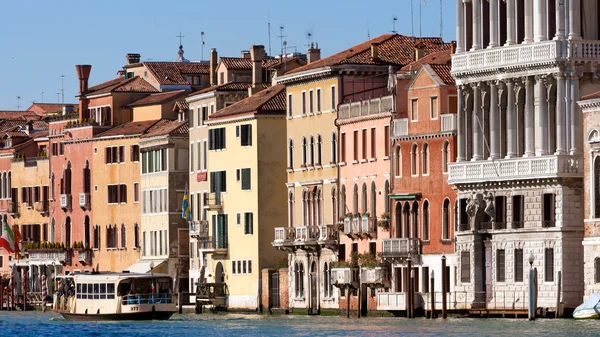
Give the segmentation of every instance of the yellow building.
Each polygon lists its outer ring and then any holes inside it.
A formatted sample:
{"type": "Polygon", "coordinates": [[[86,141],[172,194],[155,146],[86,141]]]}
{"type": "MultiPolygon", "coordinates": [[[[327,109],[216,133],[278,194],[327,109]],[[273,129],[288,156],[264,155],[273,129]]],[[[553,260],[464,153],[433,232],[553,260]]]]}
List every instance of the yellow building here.
{"type": "Polygon", "coordinates": [[[286,256],[270,245],[274,238],[274,228],[286,221],[285,185],[285,86],[278,85],[255,94],[212,115],[207,122],[209,146],[208,165],[210,192],[208,200],[209,235],[211,239],[210,249],[203,249],[207,256],[207,271],[209,282],[223,282],[227,284],[229,295],[227,301],[229,308],[255,309],[259,307],[260,293],[260,269],[274,267],[286,256]]]}

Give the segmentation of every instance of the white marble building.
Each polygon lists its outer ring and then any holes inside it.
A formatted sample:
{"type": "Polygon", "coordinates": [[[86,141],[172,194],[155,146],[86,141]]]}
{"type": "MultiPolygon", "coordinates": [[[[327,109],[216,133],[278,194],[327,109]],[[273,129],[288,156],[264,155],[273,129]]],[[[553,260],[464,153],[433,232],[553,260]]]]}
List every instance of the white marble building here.
{"type": "Polygon", "coordinates": [[[527,308],[528,258],[532,253],[538,277],[538,306],[553,311],[556,307],[558,272],[563,272],[561,300],[568,311],[581,303],[583,296],[583,159],[582,155],[583,131],[581,111],[577,103],[582,94],[597,91],[596,71],[600,57],[599,25],[597,20],[599,3],[595,0],[457,0],[457,48],[452,60],[452,73],[457,82],[459,98],[457,160],[449,169],[449,182],[455,185],[459,193],[456,235],[456,256],[459,269],[456,282],[457,298],[462,297],[464,307],[505,310],[527,308]]]}

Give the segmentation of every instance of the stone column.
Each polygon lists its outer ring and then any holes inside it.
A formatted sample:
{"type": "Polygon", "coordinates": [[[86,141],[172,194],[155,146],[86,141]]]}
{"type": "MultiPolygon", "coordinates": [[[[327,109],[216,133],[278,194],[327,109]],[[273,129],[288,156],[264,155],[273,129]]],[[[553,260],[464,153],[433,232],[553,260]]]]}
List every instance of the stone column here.
{"type": "Polygon", "coordinates": [[[545,75],[538,75],[535,77],[536,81],[536,93],[537,91],[535,106],[535,121],[536,125],[535,136],[535,152],[536,156],[540,156],[548,154],[548,103],[546,87],[546,80],[545,75]]]}
{"type": "Polygon", "coordinates": [[[580,6],[580,0],[571,0],[569,4],[569,29],[568,38],[572,40],[581,39],[581,30],[580,25],[581,21],[580,6]]]}
{"type": "Polygon", "coordinates": [[[465,24],[464,19],[464,8],[463,0],[456,0],[456,53],[461,53],[465,51],[465,47],[464,24],[465,24]]]}
{"type": "Polygon", "coordinates": [[[506,9],[507,31],[507,36],[506,45],[512,45],[516,44],[516,33],[515,4],[515,0],[506,0],[506,9]]]}
{"type": "Polygon", "coordinates": [[[533,7],[533,0],[528,0],[524,2],[524,19],[525,24],[524,31],[524,39],[523,44],[533,43],[534,22],[533,7]]]}
{"type": "Polygon", "coordinates": [[[472,24],[473,28],[472,29],[472,33],[473,41],[471,50],[476,50],[481,49],[481,28],[482,30],[481,23],[481,0],[472,0],[472,24]]]}
{"type": "Polygon", "coordinates": [[[556,150],[555,154],[559,155],[563,155],[567,153],[566,136],[566,106],[565,108],[566,100],[566,91],[565,80],[564,75],[560,72],[554,74],[556,81],[557,88],[556,95],[557,99],[556,104],[556,150]]]}
{"type": "Polygon", "coordinates": [[[489,0],[489,4],[490,26],[490,33],[488,49],[489,48],[497,47],[499,45],[498,42],[499,37],[498,32],[499,27],[498,8],[498,0],[489,0]]]}
{"type": "Polygon", "coordinates": [[[481,141],[482,135],[482,131],[480,127],[481,123],[481,97],[479,83],[471,84],[472,88],[473,96],[472,126],[473,140],[472,138],[473,154],[472,159],[473,161],[482,159],[482,145],[481,141]]]}
{"type": "Polygon", "coordinates": [[[528,76],[524,78],[525,86],[525,100],[526,98],[525,107],[525,151],[524,156],[531,156],[535,155],[535,133],[534,98],[534,82],[532,76],[528,76]]]}
{"type": "Polygon", "coordinates": [[[582,137],[582,115],[579,106],[576,102],[580,99],[579,94],[579,83],[580,75],[576,71],[571,74],[571,115],[570,122],[571,120],[570,129],[571,144],[570,153],[572,155],[579,155],[581,151],[582,137]]]}
{"type": "Polygon", "coordinates": [[[546,24],[547,20],[547,8],[546,0],[534,0],[534,22],[535,28],[534,41],[537,42],[544,41],[548,39],[547,34],[546,24]]]}
{"type": "Polygon", "coordinates": [[[490,159],[496,159],[500,158],[500,140],[499,124],[498,93],[498,87],[496,81],[488,81],[489,86],[490,102],[489,112],[490,134],[490,159]]]}
{"type": "Polygon", "coordinates": [[[507,137],[507,153],[506,158],[516,157],[517,153],[517,147],[516,149],[517,139],[517,132],[516,99],[515,95],[516,95],[513,79],[510,79],[505,80],[507,95],[507,111],[506,115],[507,137]]]}
{"type": "Polygon", "coordinates": [[[465,106],[463,92],[463,86],[458,84],[457,89],[457,137],[457,161],[461,162],[466,160],[465,151],[465,132],[466,128],[465,121],[466,121],[465,110],[464,112],[465,106]]]}
{"type": "Polygon", "coordinates": [[[556,33],[554,39],[557,40],[561,40],[565,38],[565,0],[555,0],[556,2],[556,33]]]}

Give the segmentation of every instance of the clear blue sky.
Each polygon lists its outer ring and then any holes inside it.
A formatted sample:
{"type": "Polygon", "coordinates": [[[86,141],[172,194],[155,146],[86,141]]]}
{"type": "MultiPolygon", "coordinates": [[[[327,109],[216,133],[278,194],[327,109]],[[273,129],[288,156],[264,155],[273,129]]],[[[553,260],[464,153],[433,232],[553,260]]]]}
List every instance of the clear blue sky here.
{"type": "MultiPolygon", "coordinates": [[[[93,64],[90,86],[115,77],[117,72],[125,62],[125,54],[133,52],[140,53],[143,60],[174,60],[177,56],[179,30],[184,35],[183,42],[186,59],[201,60],[200,32],[205,31],[204,58],[206,61],[210,48],[216,47],[220,56],[240,56],[240,51],[254,44],[264,44],[268,52],[269,39],[267,25],[270,17],[272,55],[280,51],[279,26],[284,25],[287,44],[305,52],[308,32],[312,33],[312,41],[319,43],[324,57],[366,40],[368,31],[372,38],[391,31],[393,18],[397,16],[396,29],[400,34],[411,35],[411,0],[386,0],[374,1],[340,0],[295,1],[283,0],[235,0],[119,1],[115,0],[89,1],[64,0],[58,1],[3,1],[2,6],[3,15],[0,25],[0,110],[17,109],[17,96],[21,96],[21,108],[25,110],[33,101],[40,102],[43,98],[45,102],[57,102],[57,94],[61,88],[61,75],[64,75],[65,102],[75,102],[78,88],[75,64],[93,64]]],[[[429,6],[422,5],[422,36],[440,36],[440,0],[428,0],[429,6]]],[[[445,41],[455,40],[455,0],[443,0],[443,36],[445,41]]],[[[414,34],[419,36],[419,0],[412,0],[414,8],[414,34]]]]}

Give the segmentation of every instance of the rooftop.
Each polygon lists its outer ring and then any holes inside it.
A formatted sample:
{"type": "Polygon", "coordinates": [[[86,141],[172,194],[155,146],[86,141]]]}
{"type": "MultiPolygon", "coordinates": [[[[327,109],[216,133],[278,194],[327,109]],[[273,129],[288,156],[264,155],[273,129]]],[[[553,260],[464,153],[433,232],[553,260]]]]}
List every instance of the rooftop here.
{"type": "Polygon", "coordinates": [[[105,93],[116,92],[125,92],[148,93],[154,93],[159,92],[152,85],[142,78],[138,76],[133,77],[128,79],[122,76],[102,83],[91,87],[88,90],[87,95],[96,95],[105,93]]]}
{"type": "Polygon", "coordinates": [[[102,133],[97,136],[99,138],[106,137],[123,136],[127,136],[140,135],[145,133],[152,127],[161,120],[150,120],[148,121],[134,121],[122,124],[102,133]]]}
{"type": "Polygon", "coordinates": [[[251,114],[261,114],[272,115],[285,114],[286,106],[285,86],[281,84],[265,89],[243,100],[237,102],[209,116],[209,122],[216,119],[240,115],[251,114]]]}
{"type": "Polygon", "coordinates": [[[151,94],[129,104],[129,106],[138,106],[158,104],[169,102],[183,96],[187,95],[188,91],[184,90],[179,90],[175,91],[171,91],[151,94]]]}
{"type": "Polygon", "coordinates": [[[190,85],[185,76],[188,75],[209,75],[209,64],[204,62],[143,62],[142,64],[147,68],[161,85],[190,85]]]}
{"type": "Polygon", "coordinates": [[[189,135],[189,127],[187,121],[183,121],[169,120],[164,119],[159,121],[147,131],[147,133],[140,137],[142,138],[149,138],[159,136],[167,136],[165,135],[174,136],[185,136],[189,135]]]}

